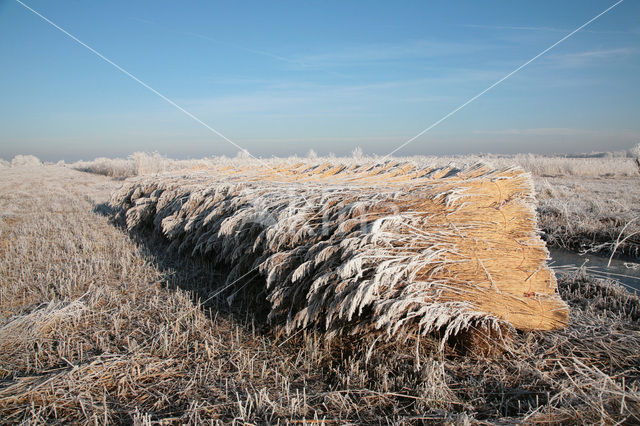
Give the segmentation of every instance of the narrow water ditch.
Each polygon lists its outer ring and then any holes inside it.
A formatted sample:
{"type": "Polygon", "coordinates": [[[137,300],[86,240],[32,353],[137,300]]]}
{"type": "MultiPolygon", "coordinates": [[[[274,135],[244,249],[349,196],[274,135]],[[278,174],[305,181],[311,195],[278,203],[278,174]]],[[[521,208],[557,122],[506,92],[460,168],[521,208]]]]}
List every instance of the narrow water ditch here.
{"type": "Polygon", "coordinates": [[[609,257],[592,254],[581,254],[564,249],[556,248],[550,248],[551,260],[550,264],[553,269],[558,272],[569,272],[584,268],[587,275],[593,276],[597,278],[608,279],[616,281],[629,290],[640,294],[640,260],[629,258],[613,258],[609,266],[609,257]]]}

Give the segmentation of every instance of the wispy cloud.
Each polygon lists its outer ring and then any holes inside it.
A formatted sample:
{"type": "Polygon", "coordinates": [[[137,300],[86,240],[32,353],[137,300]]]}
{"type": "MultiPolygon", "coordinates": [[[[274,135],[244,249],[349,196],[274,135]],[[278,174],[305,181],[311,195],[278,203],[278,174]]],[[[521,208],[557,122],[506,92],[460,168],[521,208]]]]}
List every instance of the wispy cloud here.
{"type": "Polygon", "coordinates": [[[361,115],[365,115],[373,111],[390,111],[397,107],[415,109],[435,108],[444,110],[453,103],[458,102],[479,87],[502,76],[502,72],[482,69],[464,68],[444,72],[434,76],[421,78],[381,80],[354,84],[349,84],[341,82],[321,83],[310,80],[267,80],[259,83],[249,90],[240,86],[232,93],[218,95],[212,94],[194,98],[181,99],[180,102],[195,110],[205,113],[226,115],[231,114],[256,114],[283,117],[361,115]]]}
{"type": "Polygon", "coordinates": [[[640,133],[636,131],[620,129],[616,130],[597,130],[573,128],[527,128],[523,129],[511,128],[509,129],[481,130],[474,130],[472,134],[483,135],[525,136],[552,137],[609,137],[613,135],[632,139],[640,137],[640,133]]]}
{"type": "Polygon", "coordinates": [[[375,82],[364,84],[322,84],[306,82],[276,82],[248,92],[180,100],[185,104],[196,110],[214,114],[256,114],[284,117],[337,116],[352,116],[369,114],[371,110],[383,109],[390,104],[399,105],[419,105],[438,104],[451,101],[456,98],[451,94],[433,91],[430,87],[442,86],[433,79],[412,79],[375,82]]]}
{"type": "Polygon", "coordinates": [[[461,27],[482,29],[499,30],[527,31],[548,32],[569,32],[570,30],[560,28],[556,28],[543,26],[519,26],[497,25],[491,25],[469,24],[465,24],[461,27]]]}
{"type": "Polygon", "coordinates": [[[302,135],[298,137],[278,137],[280,138],[262,137],[258,138],[254,137],[244,139],[244,141],[266,143],[285,143],[305,141],[306,142],[315,142],[319,143],[324,142],[396,142],[401,139],[407,137],[407,134],[397,135],[388,135],[382,136],[375,134],[360,136],[338,136],[316,137],[310,137],[307,135],[302,135]]]}
{"type": "Polygon", "coordinates": [[[296,63],[296,61],[290,59],[267,51],[250,48],[221,40],[208,36],[190,31],[188,32],[176,30],[168,26],[154,21],[136,17],[131,17],[130,19],[144,24],[154,26],[168,32],[185,36],[198,38],[218,44],[228,46],[233,48],[251,53],[268,57],[281,61],[286,62],[296,63]]]}
{"type": "MultiPolygon", "coordinates": [[[[294,66],[294,67],[302,69],[309,68],[317,68],[317,66],[306,63],[298,59],[288,57],[265,50],[247,47],[239,44],[222,40],[202,34],[190,31],[179,31],[162,24],[149,20],[133,17],[132,20],[163,29],[165,31],[184,36],[196,38],[220,45],[243,51],[248,53],[265,57],[294,66]]],[[[331,70],[319,70],[338,77],[347,77],[344,75],[331,70]]]]}
{"type": "Polygon", "coordinates": [[[228,46],[236,49],[255,54],[260,55],[281,61],[298,65],[303,66],[305,65],[294,60],[277,54],[262,50],[247,47],[213,38],[202,34],[191,32],[181,32],[181,34],[198,38],[218,44],[228,46]]]}
{"type": "Polygon", "coordinates": [[[599,134],[600,132],[596,131],[572,128],[534,128],[520,129],[512,128],[510,129],[484,130],[476,130],[472,133],[477,134],[500,135],[517,135],[540,136],[582,136],[599,134]]]}
{"type": "MultiPolygon", "coordinates": [[[[516,31],[539,32],[567,33],[571,32],[574,28],[562,28],[543,26],[511,25],[494,25],[472,24],[463,24],[462,27],[471,28],[492,30],[505,31],[516,31]]],[[[597,34],[629,34],[634,32],[634,30],[596,30],[587,28],[582,30],[582,32],[597,34]]]]}
{"type": "Polygon", "coordinates": [[[638,50],[634,48],[615,48],[613,49],[593,50],[575,53],[568,54],[564,56],[576,58],[593,58],[597,59],[613,57],[620,56],[626,56],[634,53],[638,50]]]}
{"type": "Polygon", "coordinates": [[[427,58],[460,55],[488,49],[496,46],[485,43],[461,43],[445,41],[419,39],[393,43],[361,44],[338,47],[330,51],[300,55],[296,60],[311,66],[323,66],[327,67],[338,66],[349,66],[353,65],[377,63],[389,61],[412,60],[427,58]]]}
{"type": "Polygon", "coordinates": [[[638,48],[626,47],[619,47],[621,48],[602,49],[598,49],[562,54],[558,54],[550,56],[549,60],[553,62],[555,65],[563,67],[581,67],[592,63],[603,62],[606,60],[613,60],[626,58],[636,54],[640,51],[638,48]]]}

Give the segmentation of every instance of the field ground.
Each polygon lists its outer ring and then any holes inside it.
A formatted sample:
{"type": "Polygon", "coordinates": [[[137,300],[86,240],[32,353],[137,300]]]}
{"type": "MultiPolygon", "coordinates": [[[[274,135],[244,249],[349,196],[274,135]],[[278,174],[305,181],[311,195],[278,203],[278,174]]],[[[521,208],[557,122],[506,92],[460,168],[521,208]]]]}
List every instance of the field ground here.
{"type": "MultiPolygon", "coordinates": [[[[441,349],[437,337],[410,340],[402,344],[377,344],[369,339],[352,339],[325,345],[317,332],[300,333],[287,340],[271,333],[260,316],[262,301],[243,295],[231,306],[216,295],[220,274],[203,259],[178,256],[167,251],[161,238],[130,235],[111,223],[105,201],[120,182],[107,177],[56,166],[16,166],[0,168],[0,417],[6,423],[49,423],[57,421],[89,423],[194,424],[212,421],[244,423],[447,423],[593,423],[640,422],[640,299],[616,285],[577,275],[560,277],[559,291],[571,308],[570,327],[556,332],[517,333],[504,340],[487,341],[482,332],[471,332],[441,349]]],[[[638,191],[630,175],[621,196],[619,178],[596,178],[592,181],[536,177],[541,211],[560,219],[541,224],[565,244],[569,240],[563,231],[576,233],[578,213],[599,223],[611,213],[619,229],[638,215],[638,191]]]]}

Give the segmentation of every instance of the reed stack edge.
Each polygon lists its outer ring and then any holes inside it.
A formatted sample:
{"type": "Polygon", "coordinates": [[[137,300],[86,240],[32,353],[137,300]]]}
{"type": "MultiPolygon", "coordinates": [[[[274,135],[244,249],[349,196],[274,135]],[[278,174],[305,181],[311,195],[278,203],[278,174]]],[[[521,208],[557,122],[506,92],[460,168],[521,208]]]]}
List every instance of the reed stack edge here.
{"type": "Polygon", "coordinates": [[[316,164],[309,160],[296,163],[244,161],[225,166],[207,167],[130,178],[111,197],[116,219],[122,220],[130,231],[159,232],[171,242],[170,249],[206,256],[229,270],[226,283],[230,297],[251,278],[260,277],[260,288],[269,304],[269,322],[288,333],[311,326],[326,331],[327,339],[339,334],[378,333],[391,339],[441,330],[444,339],[475,324],[494,327],[507,323],[520,330],[553,330],[567,325],[568,307],[558,294],[555,275],[547,265],[549,254],[537,228],[531,177],[519,168],[493,169],[480,163],[462,168],[432,167],[409,162],[362,163],[339,161],[316,164]]]}

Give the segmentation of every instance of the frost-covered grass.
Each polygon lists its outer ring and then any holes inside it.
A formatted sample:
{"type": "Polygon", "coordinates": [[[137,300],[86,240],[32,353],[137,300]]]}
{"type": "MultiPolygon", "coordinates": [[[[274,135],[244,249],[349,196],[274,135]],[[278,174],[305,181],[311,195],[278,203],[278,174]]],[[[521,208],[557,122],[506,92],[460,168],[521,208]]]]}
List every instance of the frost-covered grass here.
{"type": "MultiPolygon", "coordinates": [[[[394,160],[405,161],[409,160],[423,165],[442,166],[453,164],[459,167],[472,163],[483,162],[495,168],[518,166],[536,177],[589,177],[593,178],[624,177],[636,177],[640,171],[640,166],[637,162],[637,152],[640,148],[636,146],[627,153],[621,152],[587,156],[547,156],[531,154],[503,155],[483,154],[477,155],[393,157],[394,160]]],[[[168,158],[157,153],[136,152],[125,158],[113,158],[99,157],[92,160],[63,164],[68,167],[78,170],[118,178],[180,170],[195,170],[223,164],[253,161],[250,155],[241,151],[233,158],[219,156],[181,160],[168,158]]],[[[318,156],[312,152],[306,157],[295,156],[274,160],[278,162],[287,161],[294,163],[306,158],[320,163],[324,161],[339,161],[346,162],[383,160],[382,156],[377,155],[367,156],[360,151],[354,153],[352,157],[318,156]]],[[[0,166],[31,164],[35,165],[42,164],[37,157],[30,155],[18,155],[10,161],[0,159],[0,166]]],[[[265,159],[266,164],[275,159],[265,159]]]]}
{"type": "MultiPolygon", "coordinates": [[[[585,157],[545,156],[530,154],[520,154],[508,156],[483,155],[393,157],[395,160],[405,161],[409,160],[423,165],[438,166],[445,166],[452,163],[458,166],[480,162],[484,162],[496,168],[519,166],[534,176],[547,177],[630,177],[637,176],[639,171],[633,155],[607,153],[601,156],[585,157]]],[[[126,177],[185,169],[196,169],[234,162],[237,163],[253,161],[245,152],[240,152],[235,158],[217,157],[183,160],[169,159],[157,153],[147,153],[137,152],[126,158],[99,158],[89,161],[80,161],[68,164],[71,168],[103,175],[119,177],[126,177]]],[[[351,157],[319,157],[314,153],[307,158],[319,163],[326,161],[341,161],[346,163],[367,160],[374,161],[383,159],[383,156],[366,156],[360,152],[351,157]]],[[[305,158],[293,156],[288,158],[274,160],[280,162],[284,160],[294,163],[305,158]]],[[[273,159],[265,159],[264,162],[269,163],[273,159]]]]}
{"type": "Polygon", "coordinates": [[[573,250],[597,252],[609,255],[614,252],[640,258],[640,175],[635,177],[599,178],[570,177],[558,178],[535,178],[537,194],[538,222],[549,245],[573,250]]]}
{"type": "Polygon", "coordinates": [[[473,333],[440,349],[438,336],[384,344],[365,338],[338,339],[326,347],[316,333],[300,332],[288,340],[264,327],[264,301],[241,292],[230,307],[223,298],[215,297],[226,271],[216,270],[206,259],[175,254],[156,236],[131,235],[110,223],[104,203],[121,182],[56,166],[17,166],[0,168],[0,417],[4,423],[82,423],[197,424],[205,422],[243,423],[312,422],[369,424],[374,423],[420,424],[428,422],[640,423],[640,301],[619,287],[580,276],[560,277],[559,290],[572,309],[568,328],[553,332],[516,333],[510,339],[486,341],[484,333],[473,333]],[[473,352],[465,352],[466,342],[473,339],[480,343],[473,352]]]}

